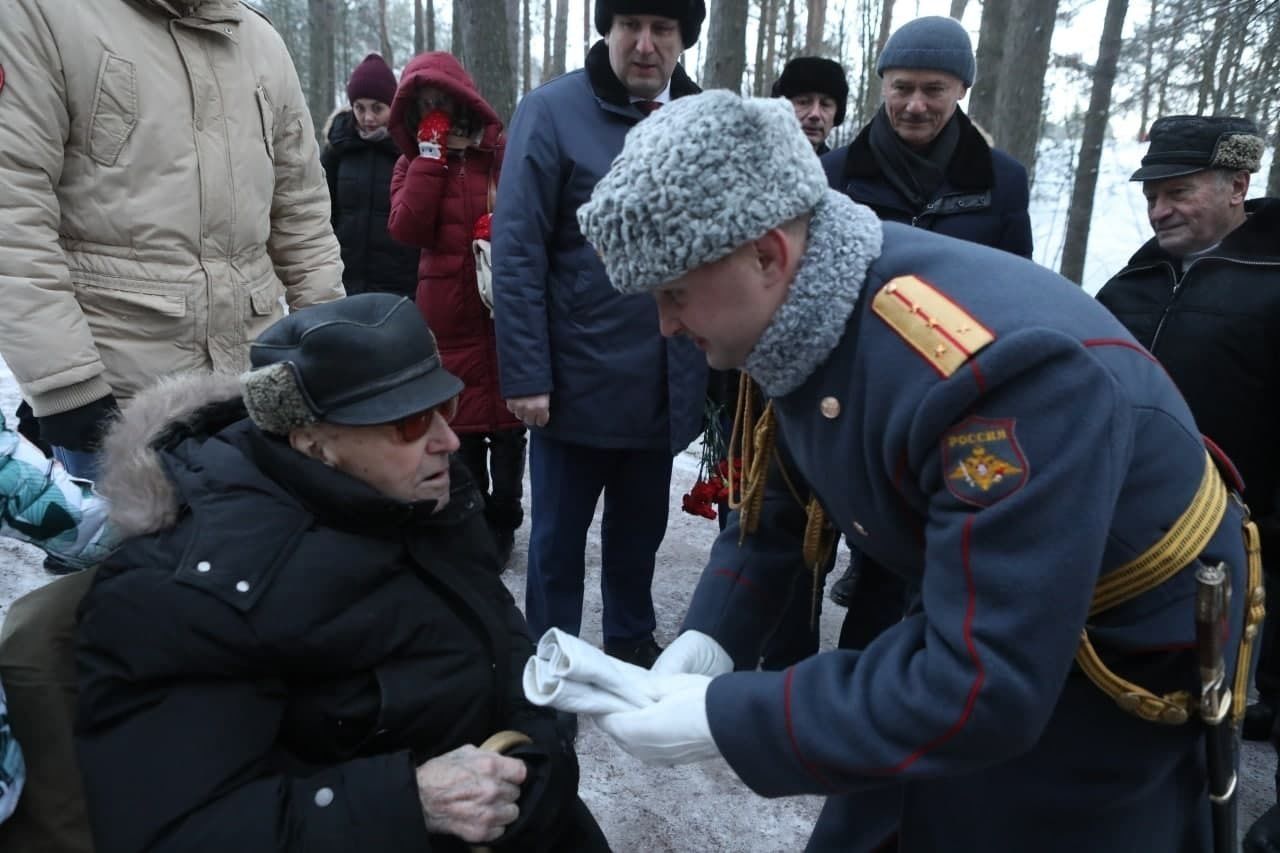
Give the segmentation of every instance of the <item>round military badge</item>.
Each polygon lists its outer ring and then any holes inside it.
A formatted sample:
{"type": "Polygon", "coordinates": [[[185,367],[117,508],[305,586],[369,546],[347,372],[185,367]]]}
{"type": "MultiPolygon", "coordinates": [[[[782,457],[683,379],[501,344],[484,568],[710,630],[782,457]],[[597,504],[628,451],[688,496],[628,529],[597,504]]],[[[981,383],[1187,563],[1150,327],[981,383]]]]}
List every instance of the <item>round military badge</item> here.
{"type": "Polygon", "coordinates": [[[1029,467],[1016,440],[1014,419],[993,419],[971,416],[948,430],[942,437],[942,459],[944,479],[948,490],[960,500],[975,506],[987,507],[1016,492],[1026,482],[1029,467]]]}

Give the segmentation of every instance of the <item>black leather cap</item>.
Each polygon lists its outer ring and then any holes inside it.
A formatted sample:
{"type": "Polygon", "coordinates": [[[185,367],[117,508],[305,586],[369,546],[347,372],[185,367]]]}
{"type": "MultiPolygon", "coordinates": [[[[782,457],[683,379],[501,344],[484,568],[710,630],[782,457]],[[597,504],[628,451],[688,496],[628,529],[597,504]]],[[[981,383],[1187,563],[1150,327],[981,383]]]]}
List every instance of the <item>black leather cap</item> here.
{"type": "Polygon", "coordinates": [[[1153,123],[1148,136],[1150,144],[1138,170],[1131,176],[1130,181],[1150,181],[1182,176],[1212,168],[1258,171],[1262,140],[1257,127],[1250,119],[1236,117],[1179,115],[1163,117],[1153,123]]]}
{"type": "Polygon", "coordinates": [[[342,425],[365,425],[387,423],[425,410],[456,396],[463,388],[463,382],[443,368],[432,332],[414,304],[405,298],[383,293],[365,293],[294,311],[267,329],[251,346],[250,359],[254,369],[280,363],[289,364],[306,406],[317,420],[342,425]]]}

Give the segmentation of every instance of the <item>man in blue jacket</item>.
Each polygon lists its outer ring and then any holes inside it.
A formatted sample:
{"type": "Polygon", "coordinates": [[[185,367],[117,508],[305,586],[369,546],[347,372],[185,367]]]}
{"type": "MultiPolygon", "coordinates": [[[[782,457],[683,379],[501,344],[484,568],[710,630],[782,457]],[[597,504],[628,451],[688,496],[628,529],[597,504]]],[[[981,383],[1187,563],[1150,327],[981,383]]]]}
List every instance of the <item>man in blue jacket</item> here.
{"type": "Polygon", "coordinates": [[[641,295],[621,295],[611,288],[603,265],[582,237],[574,215],[622,147],[625,135],[649,113],[671,100],[699,91],[677,63],[681,51],[695,43],[705,14],[703,0],[610,0],[595,4],[595,24],[604,39],[591,48],[584,67],[538,88],[523,99],[511,124],[493,224],[494,309],[502,392],[510,408],[530,429],[531,528],[527,574],[526,615],[535,637],[552,626],[577,634],[581,626],[586,535],[602,491],[605,505],[601,532],[604,643],[610,655],[648,666],[658,654],[651,586],[656,551],[665,533],[673,456],[689,444],[701,429],[706,375],[702,359],[688,341],[663,341],[653,301],[641,295]]]}
{"type": "Polygon", "coordinates": [[[1028,177],[1024,167],[1003,151],[993,148],[957,104],[974,82],[976,63],[968,34],[956,19],[932,15],[906,23],[887,40],[875,70],[882,79],[883,104],[851,144],[827,153],[822,160],[831,186],[872,209],[882,220],[902,222],[1028,257],[1033,253],[1028,210],[1028,177]]]}
{"type": "Polygon", "coordinates": [[[1105,309],[1063,278],[1014,255],[889,223],[830,188],[787,104],[716,91],[679,102],[638,127],[578,218],[619,291],[654,295],[665,334],[694,339],[713,367],[746,369],[772,403],[754,426],[741,507],[715,544],[678,638],[655,663],[655,672],[681,672],[643,709],[597,719],[624,749],[648,762],[674,764],[722,756],[746,784],[761,795],[827,794],[809,850],[870,851],[897,835],[897,851],[1205,852],[1209,829],[1194,623],[1198,577],[1226,563],[1233,604],[1205,636],[1224,636],[1227,682],[1244,684],[1260,612],[1261,571],[1255,530],[1225,484],[1181,396],[1161,368],[1105,309]],[[795,554],[832,525],[880,564],[920,589],[909,614],[862,650],[821,652],[781,672],[752,671],[796,568],[795,554]]]}
{"type": "MultiPolygon", "coordinates": [[[[884,221],[902,222],[1027,257],[1032,254],[1027,173],[1023,166],[1003,151],[994,148],[958,105],[975,79],[976,63],[969,36],[956,19],[932,15],[908,22],[889,38],[876,65],[882,84],[883,105],[850,145],[837,149],[822,158],[830,186],[873,210],[884,221]]],[[[849,621],[850,643],[862,646],[901,615],[905,588],[851,545],[851,562],[845,574],[832,585],[831,596],[836,603],[851,606],[858,617],[849,621]]]]}

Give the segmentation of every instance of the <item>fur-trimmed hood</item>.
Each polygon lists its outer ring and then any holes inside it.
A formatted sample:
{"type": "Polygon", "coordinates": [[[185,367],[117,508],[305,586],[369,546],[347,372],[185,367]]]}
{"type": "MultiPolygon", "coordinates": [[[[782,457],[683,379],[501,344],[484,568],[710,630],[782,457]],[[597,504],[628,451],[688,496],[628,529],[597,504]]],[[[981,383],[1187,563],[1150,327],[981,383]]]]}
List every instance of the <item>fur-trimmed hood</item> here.
{"type": "Polygon", "coordinates": [[[110,502],[109,518],[125,538],[166,529],[176,521],[179,504],[177,493],[164,465],[161,451],[185,437],[212,434],[216,429],[246,416],[238,376],[226,374],[201,375],[188,374],[164,379],[137,395],[104,436],[97,488],[110,502]]]}

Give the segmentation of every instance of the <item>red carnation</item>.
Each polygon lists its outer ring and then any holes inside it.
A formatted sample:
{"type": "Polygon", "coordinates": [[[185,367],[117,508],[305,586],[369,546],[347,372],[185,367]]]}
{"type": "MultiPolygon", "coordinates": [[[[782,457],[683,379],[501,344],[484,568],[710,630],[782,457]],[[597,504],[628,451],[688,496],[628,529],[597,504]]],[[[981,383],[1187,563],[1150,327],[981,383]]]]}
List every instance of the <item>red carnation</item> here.
{"type": "Polygon", "coordinates": [[[472,239],[491,240],[491,231],[492,213],[485,213],[476,220],[473,229],[472,239]]]}

